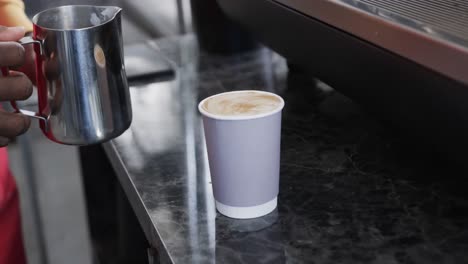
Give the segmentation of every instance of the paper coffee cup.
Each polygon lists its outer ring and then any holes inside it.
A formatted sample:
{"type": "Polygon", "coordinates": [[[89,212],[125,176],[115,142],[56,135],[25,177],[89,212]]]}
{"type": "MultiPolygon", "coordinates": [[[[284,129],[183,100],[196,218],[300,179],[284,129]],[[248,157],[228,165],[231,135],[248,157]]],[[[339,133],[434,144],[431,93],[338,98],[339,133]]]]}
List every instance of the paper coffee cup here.
{"type": "MultiPolygon", "coordinates": [[[[204,99],[198,106],[203,118],[204,129],[213,191],[217,210],[222,214],[231,218],[244,219],[259,217],[270,213],[276,208],[279,189],[280,152],[281,126],[281,112],[284,106],[284,100],[276,94],[260,91],[235,91],[215,95],[204,99]],[[258,98],[268,98],[276,100],[274,104],[252,107],[252,104],[246,104],[246,108],[259,109],[263,111],[248,113],[221,113],[207,107],[209,103],[223,98],[251,96],[258,98]]],[[[241,103],[230,105],[236,108],[243,108],[241,103]]]]}

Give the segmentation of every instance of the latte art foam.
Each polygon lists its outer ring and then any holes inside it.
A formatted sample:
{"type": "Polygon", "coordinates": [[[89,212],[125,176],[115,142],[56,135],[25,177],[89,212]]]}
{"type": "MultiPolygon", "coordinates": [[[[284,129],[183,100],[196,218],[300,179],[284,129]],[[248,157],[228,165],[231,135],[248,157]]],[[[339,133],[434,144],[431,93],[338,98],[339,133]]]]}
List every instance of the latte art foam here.
{"type": "Polygon", "coordinates": [[[226,116],[252,116],[272,112],[282,106],[282,101],[276,96],[266,93],[251,91],[242,92],[226,93],[215,96],[208,99],[203,103],[202,107],[206,112],[217,115],[226,116]]]}

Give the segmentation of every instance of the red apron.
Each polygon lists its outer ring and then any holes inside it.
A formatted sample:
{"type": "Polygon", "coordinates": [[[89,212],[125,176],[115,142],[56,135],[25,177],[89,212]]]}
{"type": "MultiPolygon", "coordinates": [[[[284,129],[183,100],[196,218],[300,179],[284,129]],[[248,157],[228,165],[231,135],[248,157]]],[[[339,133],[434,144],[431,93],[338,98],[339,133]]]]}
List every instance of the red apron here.
{"type": "Polygon", "coordinates": [[[15,181],[9,170],[7,153],[6,148],[0,148],[0,264],[26,264],[22,239],[19,202],[18,192],[15,181]]]}

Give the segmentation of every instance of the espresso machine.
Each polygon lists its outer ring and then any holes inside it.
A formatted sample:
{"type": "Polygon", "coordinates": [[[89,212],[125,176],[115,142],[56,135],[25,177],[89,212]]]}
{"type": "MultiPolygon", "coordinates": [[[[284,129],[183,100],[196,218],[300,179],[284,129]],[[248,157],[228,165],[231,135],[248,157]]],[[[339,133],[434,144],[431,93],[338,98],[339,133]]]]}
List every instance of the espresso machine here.
{"type": "Polygon", "coordinates": [[[465,162],[468,158],[465,152],[468,148],[468,1],[464,0],[304,0],[218,0],[221,7],[228,15],[249,30],[258,39],[287,58],[289,63],[299,66],[312,76],[323,81],[360,104],[373,114],[408,135],[449,158],[465,162]]]}

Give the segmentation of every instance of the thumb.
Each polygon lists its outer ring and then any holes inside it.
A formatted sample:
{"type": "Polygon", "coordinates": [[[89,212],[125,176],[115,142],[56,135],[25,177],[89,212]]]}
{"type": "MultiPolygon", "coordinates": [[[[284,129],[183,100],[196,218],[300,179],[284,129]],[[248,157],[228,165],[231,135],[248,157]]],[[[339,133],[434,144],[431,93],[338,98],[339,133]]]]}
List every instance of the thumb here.
{"type": "Polygon", "coordinates": [[[24,27],[10,27],[0,26],[0,41],[16,41],[24,37],[25,31],[24,27]]]}

